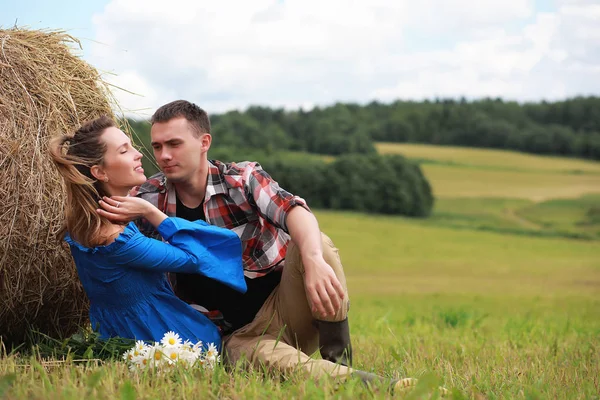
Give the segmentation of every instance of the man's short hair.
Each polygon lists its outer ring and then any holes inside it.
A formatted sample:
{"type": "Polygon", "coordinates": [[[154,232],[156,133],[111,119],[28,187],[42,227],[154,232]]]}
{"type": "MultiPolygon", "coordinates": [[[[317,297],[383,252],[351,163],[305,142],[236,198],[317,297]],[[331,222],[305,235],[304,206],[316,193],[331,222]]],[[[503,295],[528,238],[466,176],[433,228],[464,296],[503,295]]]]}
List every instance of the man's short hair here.
{"type": "Polygon", "coordinates": [[[157,109],[151,118],[151,124],[157,123],[167,122],[175,118],[183,117],[190,123],[197,137],[204,133],[210,133],[210,121],[207,112],[195,104],[185,100],[177,100],[166,104],[157,109]]]}

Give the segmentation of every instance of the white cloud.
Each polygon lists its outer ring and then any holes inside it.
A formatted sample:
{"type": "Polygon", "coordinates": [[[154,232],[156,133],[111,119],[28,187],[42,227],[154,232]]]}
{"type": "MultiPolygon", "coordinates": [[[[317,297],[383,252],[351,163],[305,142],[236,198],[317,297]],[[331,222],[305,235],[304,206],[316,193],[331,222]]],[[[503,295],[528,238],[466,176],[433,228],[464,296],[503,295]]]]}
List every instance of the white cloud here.
{"type": "Polygon", "coordinates": [[[398,98],[430,98],[436,96],[467,97],[500,96],[523,100],[547,98],[551,99],[580,94],[600,92],[600,73],[596,66],[600,60],[600,7],[585,1],[561,3],[555,13],[536,13],[533,0],[491,0],[475,2],[463,0],[384,1],[317,0],[255,1],[211,1],[173,0],[169,1],[113,0],[94,20],[99,44],[93,46],[90,60],[95,66],[115,73],[114,83],[144,97],[122,93],[118,95],[124,109],[148,109],[147,114],[165,102],[180,98],[191,100],[212,112],[258,104],[292,108],[344,101],[366,102],[375,98],[386,101],[398,98]]]}
{"type": "Polygon", "coordinates": [[[149,118],[154,110],[152,105],[160,103],[161,96],[155,91],[153,86],[137,73],[129,70],[111,77],[106,77],[108,81],[112,84],[111,90],[117,98],[122,111],[130,115],[134,115],[140,118],[149,118]]]}

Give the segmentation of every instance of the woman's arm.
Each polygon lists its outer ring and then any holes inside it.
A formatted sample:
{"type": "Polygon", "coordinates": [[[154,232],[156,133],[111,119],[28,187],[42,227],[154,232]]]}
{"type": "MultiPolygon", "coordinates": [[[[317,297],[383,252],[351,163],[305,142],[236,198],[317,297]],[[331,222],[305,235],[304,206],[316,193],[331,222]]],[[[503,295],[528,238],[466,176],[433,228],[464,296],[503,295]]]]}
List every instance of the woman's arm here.
{"type": "Polygon", "coordinates": [[[169,218],[155,207],[145,200],[133,197],[114,197],[103,199],[100,204],[103,209],[97,212],[113,220],[119,217],[129,219],[135,216],[142,216],[152,223],[167,243],[146,237],[138,231],[132,235],[113,253],[109,255],[111,263],[127,268],[138,268],[166,272],[198,273],[216,280],[241,292],[246,292],[246,286],[243,272],[241,240],[233,231],[199,222],[194,223],[178,218],[169,218]]]}

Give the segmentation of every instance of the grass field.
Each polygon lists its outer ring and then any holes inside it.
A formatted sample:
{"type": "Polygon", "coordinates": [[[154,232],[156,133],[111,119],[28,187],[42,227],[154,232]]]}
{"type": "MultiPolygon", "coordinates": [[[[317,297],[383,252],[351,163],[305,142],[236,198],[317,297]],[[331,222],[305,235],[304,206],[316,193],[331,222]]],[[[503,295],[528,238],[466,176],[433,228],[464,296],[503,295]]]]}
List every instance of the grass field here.
{"type": "Polygon", "coordinates": [[[411,159],[418,161],[431,184],[436,200],[434,215],[427,223],[452,227],[543,236],[556,236],[591,239],[600,239],[600,163],[586,160],[540,156],[499,150],[407,144],[378,143],[377,147],[380,152],[386,154],[402,154],[411,159]]]}
{"type": "Polygon", "coordinates": [[[359,348],[364,349],[356,359],[366,368],[373,365],[376,371],[400,371],[404,374],[414,376],[432,370],[447,386],[458,388],[462,396],[476,398],[597,398],[600,390],[600,247],[597,242],[555,238],[528,237],[421,225],[409,220],[327,213],[319,215],[321,223],[339,245],[349,277],[350,296],[353,300],[354,332],[359,348]]]}
{"type": "MultiPolygon", "coordinates": [[[[425,220],[325,211],[316,211],[321,227],[338,246],[347,275],[351,302],[350,318],[356,367],[389,377],[420,376],[423,390],[441,384],[450,389],[450,399],[600,399],[600,223],[597,208],[600,202],[600,163],[540,157],[496,151],[415,146],[385,147],[384,151],[403,151],[410,158],[419,159],[438,197],[433,215],[425,220]]],[[[354,380],[338,386],[333,380],[315,381],[299,373],[280,381],[256,371],[235,370],[232,374],[219,367],[213,374],[179,371],[163,376],[131,375],[120,362],[62,362],[12,356],[0,360],[0,398],[123,398],[220,398],[243,399],[283,398],[345,399],[390,397],[383,391],[371,391],[354,380]]],[[[422,398],[411,392],[404,398],[422,398]]]]}
{"type": "Polygon", "coordinates": [[[449,146],[438,146],[419,144],[377,143],[376,147],[380,154],[395,154],[400,153],[409,158],[415,159],[426,160],[433,162],[492,169],[524,171],[559,172],[577,174],[587,173],[600,175],[600,163],[579,159],[565,158],[553,156],[541,156],[511,151],[449,146]]]}
{"type": "Polygon", "coordinates": [[[399,144],[380,143],[376,146],[382,154],[402,154],[421,163],[424,172],[433,185],[435,195],[440,198],[455,197],[478,197],[515,198],[539,201],[557,198],[576,198],[589,193],[600,193],[600,163],[582,160],[539,156],[507,151],[408,144],[399,144]]]}

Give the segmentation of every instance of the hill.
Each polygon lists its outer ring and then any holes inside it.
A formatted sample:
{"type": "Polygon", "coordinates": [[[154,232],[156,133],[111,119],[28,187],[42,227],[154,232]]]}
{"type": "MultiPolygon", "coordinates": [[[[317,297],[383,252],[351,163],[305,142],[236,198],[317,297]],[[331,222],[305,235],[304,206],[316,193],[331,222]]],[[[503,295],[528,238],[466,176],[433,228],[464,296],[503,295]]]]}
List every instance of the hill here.
{"type": "Polygon", "coordinates": [[[424,174],[431,184],[436,201],[433,216],[426,222],[459,228],[470,228],[506,232],[591,239],[600,239],[600,163],[585,160],[534,155],[510,151],[410,144],[377,143],[376,147],[381,154],[401,154],[419,163],[424,174]]]}

